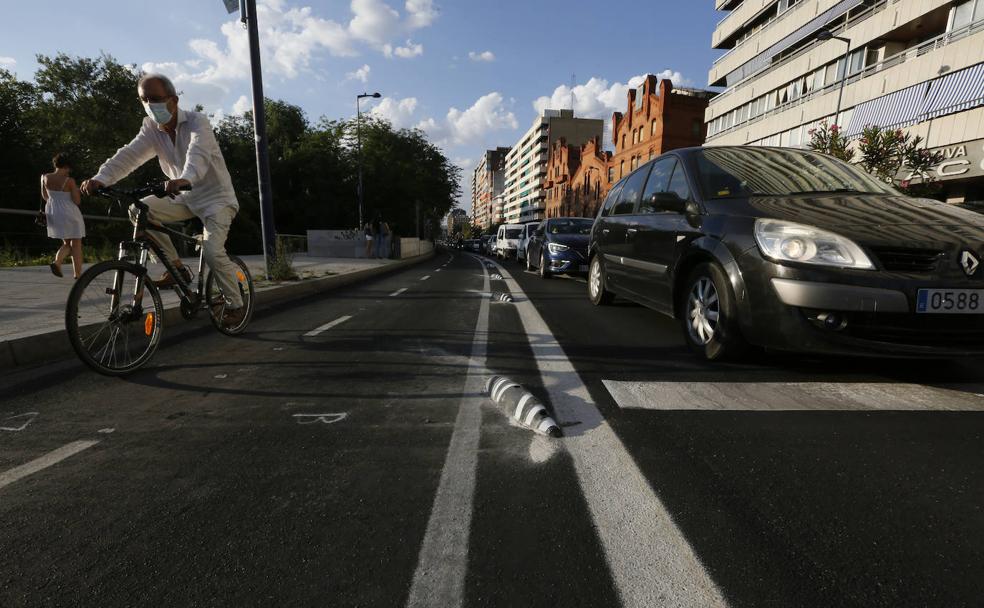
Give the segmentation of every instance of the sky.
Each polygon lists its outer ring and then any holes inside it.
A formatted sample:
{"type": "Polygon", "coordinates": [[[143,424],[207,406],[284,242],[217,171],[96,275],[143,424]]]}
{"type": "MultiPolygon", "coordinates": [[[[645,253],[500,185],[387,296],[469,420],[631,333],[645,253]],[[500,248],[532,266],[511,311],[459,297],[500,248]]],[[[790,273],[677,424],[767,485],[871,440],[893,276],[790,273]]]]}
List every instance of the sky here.
{"type": "MultiPolygon", "coordinates": [[[[265,94],[302,107],[309,119],[354,117],[356,94],[380,91],[382,99],[363,101],[363,109],[387,118],[397,127],[420,127],[463,170],[461,206],[470,211],[470,174],[485,149],[514,144],[544,108],[570,108],[572,81],[576,116],[609,119],[613,111],[625,111],[627,90],[648,73],[668,77],[677,85],[705,87],[709,68],[719,53],[710,48],[712,30],[723,14],[713,11],[714,0],[632,0],[614,3],[580,0],[257,0],[265,94]]],[[[0,66],[29,81],[37,68],[36,55],[62,53],[93,57],[105,52],[123,63],[166,74],[176,82],[185,108],[200,104],[218,117],[250,108],[249,60],[246,33],[236,14],[228,15],[222,0],[170,0],[166,2],[100,0],[72,3],[62,0],[3,1],[5,15],[0,24],[0,66]]]]}

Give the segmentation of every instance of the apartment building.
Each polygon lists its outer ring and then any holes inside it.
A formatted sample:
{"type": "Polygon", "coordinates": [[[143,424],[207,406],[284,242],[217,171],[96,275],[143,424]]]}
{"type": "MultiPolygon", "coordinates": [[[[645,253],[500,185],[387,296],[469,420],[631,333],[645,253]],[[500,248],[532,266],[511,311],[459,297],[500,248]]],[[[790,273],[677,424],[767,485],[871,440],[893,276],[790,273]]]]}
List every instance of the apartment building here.
{"type": "Polygon", "coordinates": [[[493,206],[495,199],[503,193],[505,184],[505,158],[510,149],[506,147],[499,147],[493,150],[487,150],[482,156],[473,172],[472,181],[472,207],[473,223],[485,230],[489,229],[493,224],[495,217],[501,216],[501,209],[497,213],[493,206]]]}
{"type": "Polygon", "coordinates": [[[546,176],[550,147],[562,138],[570,145],[579,146],[603,134],[604,120],[575,118],[572,110],[548,110],[534,121],[531,127],[512,148],[506,156],[506,178],[503,211],[503,221],[511,223],[520,223],[542,219],[547,215],[543,183],[546,176]]]}
{"type": "Polygon", "coordinates": [[[675,88],[671,81],[648,75],[638,87],[629,90],[626,95],[626,108],[624,112],[614,112],[612,116],[612,141],[614,153],[603,150],[600,137],[577,147],[561,139],[552,146],[544,188],[548,217],[576,215],[589,217],[595,215],[601,202],[616,182],[646,161],[672,149],[702,145],[706,131],[704,116],[713,92],[687,88],[675,88]]]}
{"type": "Polygon", "coordinates": [[[726,51],[711,67],[708,84],[726,89],[710,101],[705,117],[707,124],[707,145],[806,146],[810,130],[822,121],[839,124],[849,137],[857,138],[866,125],[903,129],[925,138],[927,147],[943,151],[945,159],[932,173],[944,186],[947,201],[984,200],[984,0],[715,0],[716,9],[725,14],[714,31],[711,46],[726,51]],[[817,36],[824,29],[837,38],[823,40],[817,36]]]}

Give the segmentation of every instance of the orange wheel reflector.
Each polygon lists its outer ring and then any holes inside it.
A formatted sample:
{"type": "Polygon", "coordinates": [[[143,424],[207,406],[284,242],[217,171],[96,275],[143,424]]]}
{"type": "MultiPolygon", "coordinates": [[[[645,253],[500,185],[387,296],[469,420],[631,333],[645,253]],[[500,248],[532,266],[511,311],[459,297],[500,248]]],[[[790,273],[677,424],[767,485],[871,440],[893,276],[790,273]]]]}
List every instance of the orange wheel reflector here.
{"type": "Polygon", "coordinates": [[[154,326],[154,313],[147,313],[145,319],[144,327],[145,335],[149,337],[152,335],[154,326]]]}
{"type": "Polygon", "coordinates": [[[236,275],[239,282],[245,282],[246,280],[245,274],[240,270],[239,270],[236,275]]]}

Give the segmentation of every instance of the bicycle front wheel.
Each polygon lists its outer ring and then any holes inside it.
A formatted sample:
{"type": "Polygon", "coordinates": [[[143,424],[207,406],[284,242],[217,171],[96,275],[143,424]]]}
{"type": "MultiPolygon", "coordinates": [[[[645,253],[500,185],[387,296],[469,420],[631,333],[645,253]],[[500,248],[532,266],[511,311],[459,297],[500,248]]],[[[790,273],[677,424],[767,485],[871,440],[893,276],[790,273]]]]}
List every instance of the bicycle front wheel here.
{"type": "Polygon", "coordinates": [[[66,329],[73,348],[78,356],[87,366],[104,375],[121,376],[140,368],[151,358],[158,346],[162,334],[164,309],[158,290],[146,276],[145,268],[122,261],[108,261],[95,264],[77,280],[70,293],[66,309],[66,329]]]}
{"type": "Polygon", "coordinates": [[[246,264],[239,258],[235,256],[228,256],[235,267],[234,287],[237,291],[245,309],[242,320],[234,326],[228,327],[224,325],[222,320],[230,300],[219,285],[214,271],[210,270],[206,280],[205,289],[210,318],[214,327],[221,332],[227,335],[236,335],[244,332],[252,317],[254,309],[255,290],[251,274],[246,264]]]}

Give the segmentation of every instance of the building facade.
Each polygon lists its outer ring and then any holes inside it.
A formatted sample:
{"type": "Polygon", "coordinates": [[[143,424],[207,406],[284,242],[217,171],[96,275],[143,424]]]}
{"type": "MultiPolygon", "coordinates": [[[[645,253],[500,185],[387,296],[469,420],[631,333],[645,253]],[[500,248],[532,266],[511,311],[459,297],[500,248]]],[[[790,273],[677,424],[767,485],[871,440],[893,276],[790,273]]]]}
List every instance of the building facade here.
{"type": "Polygon", "coordinates": [[[612,117],[612,141],[614,153],[604,150],[600,136],[578,146],[572,146],[564,139],[551,146],[544,186],[547,217],[572,216],[593,217],[612,186],[642,163],[672,149],[702,145],[706,132],[704,117],[712,92],[686,88],[675,88],[670,80],[661,80],[649,74],[639,86],[627,92],[625,112],[615,112],[612,117]]]}
{"type": "Polygon", "coordinates": [[[449,239],[461,233],[465,225],[469,224],[469,218],[467,212],[461,208],[452,209],[447,218],[447,232],[449,239]]]}
{"type": "Polygon", "coordinates": [[[572,110],[545,110],[542,116],[538,117],[530,128],[512,148],[506,156],[506,178],[504,196],[503,221],[510,223],[521,223],[543,219],[546,215],[546,204],[544,188],[550,149],[553,144],[563,138],[570,145],[578,146],[602,135],[604,127],[603,120],[575,118],[572,110]]]}
{"type": "Polygon", "coordinates": [[[505,158],[510,148],[500,147],[494,150],[487,150],[482,156],[477,166],[473,171],[472,182],[472,211],[473,223],[486,231],[494,225],[497,217],[501,218],[501,208],[497,214],[494,205],[495,199],[501,196],[504,190],[505,182],[505,158]]]}
{"type": "Polygon", "coordinates": [[[839,125],[849,138],[857,138],[866,126],[904,129],[925,139],[927,147],[944,151],[945,160],[933,171],[948,201],[983,200],[984,158],[984,0],[715,0],[716,9],[726,14],[713,33],[712,47],[727,51],[712,65],[708,84],[727,88],[710,102],[706,113],[707,145],[747,145],[806,146],[810,130],[822,122],[839,125]],[[838,37],[823,41],[816,34],[823,29],[838,37]]]}

